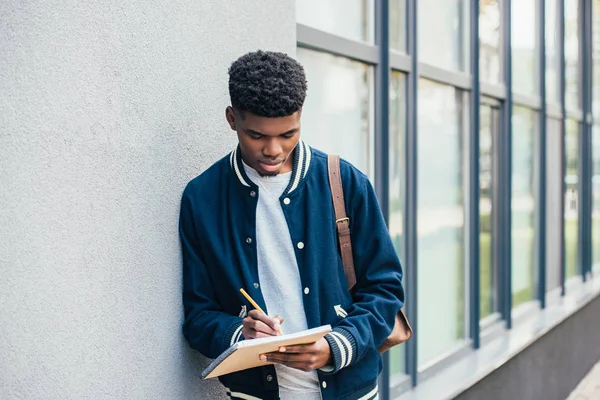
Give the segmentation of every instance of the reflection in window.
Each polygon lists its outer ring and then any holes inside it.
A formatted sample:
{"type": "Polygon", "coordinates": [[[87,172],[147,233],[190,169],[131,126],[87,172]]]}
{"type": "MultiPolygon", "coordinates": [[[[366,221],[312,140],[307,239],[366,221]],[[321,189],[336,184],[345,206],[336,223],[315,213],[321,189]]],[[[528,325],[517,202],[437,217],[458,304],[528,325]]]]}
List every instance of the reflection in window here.
{"type": "Polygon", "coordinates": [[[437,0],[418,0],[419,9],[418,16],[418,50],[419,60],[437,67],[466,72],[468,64],[468,8],[469,0],[461,0],[443,1],[437,0]]]}
{"type": "Polygon", "coordinates": [[[297,22],[323,31],[341,36],[350,39],[370,43],[374,42],[374,0],[296,0],[296,18],[297,22]]]}
{"type": "Polygon", "coordinates": [[[464,152],[463,143],[464,138],[463,93],[452,87],[421,79],[418,88],[418,194],[418,269],[419,273],[417,303],[420,334],[418,344],[418,358],[420,363],[426,363],[452,348],[465,336],[465,319],[464,315],[465,299],[463,175],[464,152]]]}
{"type": "Polygon", "coordinates": [[[495,134],[498,128],[499,120],[498,116],[499,110],[487,105],[482,105],[480,109],[480,156],[479,160],[480,174],[480,199],[479,203],[480,219],[480,319],[488,316],[497,310],[496,289],[497,285],[496,272],[493,261],[493,220],[492,216],[493,200],[492,191],[493,187],[494,167],[493,146],[495,134]]]}
{"type": "Polygon", "coordinates": [[[537,92],[536,53],[536,0],[521,0],[512,2],[511,11],[512,56],[513,86],[514,90],[521,93],[530,94],[537,92]]]}
{"type": "Polygon", "coordinates": [[[592,246],[593,268],[600,271],[600,127],[596,125],[593,127],[592,142],[592,213],[592,246]]]}
{"type": "Polygon", "coordinates": [[[479,21],[480,57],[480,70],[481,80],[492,83],[497,83],[501,81],[500,60],[501,14],[500,5],[498,0],[480,0],[479,21]]]}
{"type": "MultiPolygon", "coordinates": [[[[390,105],[390,127],[389,150],[389,219],[388,223],[390,234],[399,257],[403,260],[403,225],[405,184],[405,158],[404,154],[405,148],[404,144],[405,126],[405,82],[404,75],[394,71],[391,76],[390,105]]],[[[404,371],[404,345],[394,347],[390,351],[390,369],[392,374],[404,371]]]]}
{"type": "Polygon", "coordinates": [[[576,120],[568,119],[566,121],[565,148],[565,161],[566,165],[565,176],[565,182],[566,188],[564,204],[565,207],[564,218],[565,252],[566,274],[566,279],[578,275],[578,160],[579,126],[576,120]]]}
{"type": "Polygon", "coordinates": [[[373,178],[373,159],[372,100],[372,70],[367,65],[344,58],[301,48],[297,48],[297,58],[303,65],[307,74],[308,88],[307,96],[302,115],[302,137],[308,144],[326,152],[335,153],[352,163],[367,175],[373,178]]]}
{"type": "Polygon", "coordinates": [[[557,24],[557,1],[546,1],[545,6],[545,15],[546,19],[545,34],[546,56],[546,87],[547,103],[556,103],[560,102],[559,91],[559,78],[560,80],[559,72],[560,58],[558,46],[559,42],[557,24]]]}
{"type": "Polygon", "coordinates": [[[561,163],[563,147],[563,140],[561,122],[560,120],[551,118],[547,120],[546,151],[547,167],[546,176],[547,180],[546,191],[546,271],[546,287],[547,291],[560,287],[562,280],[562,240],[561,221],[563,217],[561,199],[563,189],[562,184],[563,180],[561,163]]]}
{"type": "Polygon", "coordinates": [[[512,247],[512,285],[513,307],[533,299],[534,291],[534,209],[535,205],[534,196],[534,146],[536,134],[536,113],[532,110],[522,107],[515,106],[513,110],[512,124],[513,128],[512,143],[512,199],[511,203],[512,221],[511,241],[512,247]]]}
{"type": "Polygon", "coordinates": [[[390,28],[389,37],[391,49],[403,52],[406,52],[406,0],[390,0],[389,6],[390,10],[390,28]]]}
{"type": "Polygon", "coordinates": [[[565,0],[565,44],[565,77],[566,81],[565,94],[567,107],[571,107],[575,108],[579,107],[579,90],[578,86],[579,64],[579,39],[578,34],[579,30],[578,13],[578,0],[565,0]]]}

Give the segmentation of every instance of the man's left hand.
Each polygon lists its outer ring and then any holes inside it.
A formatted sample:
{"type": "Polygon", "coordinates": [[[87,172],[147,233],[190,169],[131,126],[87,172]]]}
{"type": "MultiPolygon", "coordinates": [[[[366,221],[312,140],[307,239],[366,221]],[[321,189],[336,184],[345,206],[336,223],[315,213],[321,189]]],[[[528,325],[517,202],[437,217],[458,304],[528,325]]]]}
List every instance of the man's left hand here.
{"type": "Polygon", "coordinates": [[[330,346],[325,338],[321,338],[316,342],[312,344],[280,347],[279,351],[260,355],[260,359],[263,361],[276,363],[307,372],[317,369],[329,364],[333,364],[333,361],[330,346]]]}

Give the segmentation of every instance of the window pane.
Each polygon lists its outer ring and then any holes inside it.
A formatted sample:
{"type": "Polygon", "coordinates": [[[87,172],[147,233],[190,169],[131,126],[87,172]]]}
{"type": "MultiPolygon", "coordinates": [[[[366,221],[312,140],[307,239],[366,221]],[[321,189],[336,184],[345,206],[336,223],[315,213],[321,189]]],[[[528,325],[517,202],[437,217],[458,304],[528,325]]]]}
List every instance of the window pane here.
{"type": "Polygon", "coordinates": [[[534,154],[534,147],[536,132],[536,113],[529,109],[521,107],[514,107],[512,121],[513,128],[512,145],[512,199],[511,203],[512,217],[512,230],[511,234],[512,252],[512,285],[513,307],[533,299],[534,289],[534,154]]]}
{"type": "Polygon", "coordinates": [[[454,0],[450,1],[430,0],[419,0],[418,27],[418,53],[420,61],[439,67],[460,71],[466,71],[468,64],[468,0],[454,0]]]}
{"type": "Polygon", "coordinates": [[[536,53],[536,27],[537,23],[535,10],[536,6],[536,0],[521,0],[517,1],[512,1],[512,19],[511,23],[512,45],[512,52],[513,90],[521,93],[530,94],[537,92],[536,53]]]}
{"type": "MultiPolygon", "coordinates": [[[[405,81],[403,73],[392,72],[390,94],[390,126],[389,159],[389,231],[395,247],[401,260],[403,260],[403,227],[404,201],[405,159],[404,155],[405,113],[406,108],[405,99],[405,81]]],[[[394,347],[390,351],[390,369],[392,374],[404,371],[404,345],[394,347]]]]}
{"type": "Polygon", "coordinates": [[[577,275],[579,270],[578,267],[578,154],[579,132],[579,125],[576,120],[567,119],[566,124],[565,147],[565,160],[566,164],[565,179],[566,188],[565,197],[565,211],[564,215],[565,233],[565,247],[566,279],[577,275]]]}
{"type": "Polygon", "coordinates": [[[389,31],[390,39],[390,45],[391,49],[403,52],[406,52],[406,0],[391,0],[389,5],[390,11],[390,33],[389,31]]]}
{"type": "Polygon", "coordinates": [[[579,107],[579,90],[578,86],[579,64],[579,40],[578,33],[579,29],[578,16],[578,0],[565,0],[565,67],[566,89],[565,93],[567,106],[576,108],[579,107]]]}
{"type": "Polygon", "coordinates": [[[373,141],[372,118],[372,70],[367,65],[344,58],[310,50],[297,48],[298,59],[304,66],[308,82],[308,90],[302,116],[302,137],[308,144],[326,152],[335,153],[349,161],[366,174],[373,178],[373,141]]]}
{"type": "Polygon", "coordinates": [[[492,237],[493,231],[492,204],[492,196],[494,169],[493,147],[495,133],[498,128],[498,109],[483,104],[480,109],[480,157],[479,161],[480,173],[480,200],[479,204],[480,214],[480,296],[481,300],[480,309],[480,317],[484,318],[497,310],[496,289],[496,271],[493,265],[493,242],[492,237]]]}
{"type": "Polygon", "coordinates": [[[374,4],[373,0],[296,0],[296,18],[297,22],[330,33],[345,37],[353,40],[373,43],[374,39],[374,4]]]}
{"type": "Polygon", "coordinates": [[[560,102],[559,91],[559,64],[560,58],[558,45],[557,12],[557,1],[546,1],[545,6],[546,7],[545,14],[546,19],[545,34],[546,56],[546,87],[547,103],[555,103],[560,102]]]}
{"type": "Polygon", "coordinates": [[[592,144],[592,156],[593,160],[592,173],[592,197],[593,195],[592,204],[592,240],[593,268],[600,270],[600,127],[596,125],[593,127],[592,144]]]}
{"type": "Polygon", "coordinates": [[[593,85],[593,115],[600,118],[600,0],[594,0],[593,7],[593,26],[592,43],[593,71],[593,77],[592,81],[593,85]]]}
{"type": "Polygon", "coordinates": [[[479,16],[480,62],[480,72],[481,80],[492,83],[497,83],[501,81],[500,70],[500,52],[501,24],[501,14],[500,5],[498,0],[479,0],[480,7],[479,16]]]}
{"type": "Polygon", "coordinates": [[[419,275],[424,278],[418,280],[418,312],[419,326],[418,357],[420,363],[426,363],[442,353],[451,349],[465,334],[464,312],[465,302],[464,232],[463,181],[463,94],[452,87],[421,79],[419,83],[418,118],[418,265],[419,275]]]}
{"type": "Polygon", "coordinates": [[[546,212],[546,264],[547,268],[546,281],[546,287],[548,291],[561,286],[562,262],[561,248],[562,244],[561,235],[562,220],[563,216],[561,200],[562,192],[562,168],[561,164],[563,147],[561,121],[557,119],[547,119],[547,135],[546,142],[547,168],[546,175],[547,179],[546,196],[547,203],[546,212]]]}

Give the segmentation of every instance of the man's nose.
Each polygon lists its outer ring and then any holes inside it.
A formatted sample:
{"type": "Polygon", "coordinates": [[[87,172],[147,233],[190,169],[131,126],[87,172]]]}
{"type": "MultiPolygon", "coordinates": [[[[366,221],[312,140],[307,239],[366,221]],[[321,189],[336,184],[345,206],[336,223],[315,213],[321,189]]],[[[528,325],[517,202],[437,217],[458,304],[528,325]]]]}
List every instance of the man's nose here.
{"type": "Polygon", "coordinates": [[[279,156],[282,152],[282,147],[279,142],[278,138],[271,138],[267,143],[263,149],[263,154],[268,157],[275,158],[279,156]]]}

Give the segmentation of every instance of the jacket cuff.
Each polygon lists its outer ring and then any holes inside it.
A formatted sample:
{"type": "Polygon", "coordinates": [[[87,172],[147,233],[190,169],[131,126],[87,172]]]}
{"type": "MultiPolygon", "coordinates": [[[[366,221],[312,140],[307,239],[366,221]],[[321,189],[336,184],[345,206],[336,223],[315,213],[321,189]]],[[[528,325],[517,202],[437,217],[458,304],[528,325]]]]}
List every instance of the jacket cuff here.
{"type": "Polygon", "coordinates": [[[356,341],[351,333],[342,328],[334,328],[332,332],[328,333],[325,337],[331,349],[334,361],[334,365],[321,368],[321,372],[328,374],[333,374],[341,369],[350,365],[356,360],[357,354],[356,341]]]}
{"type": "Polygon", "coordinates": [[[242,331],[243,325],[241,319],[228,329],[228,330],[224,336],[223,343],[223,349],[227,349],[232,346],[239,341],[243,340],[242,331]]]}

